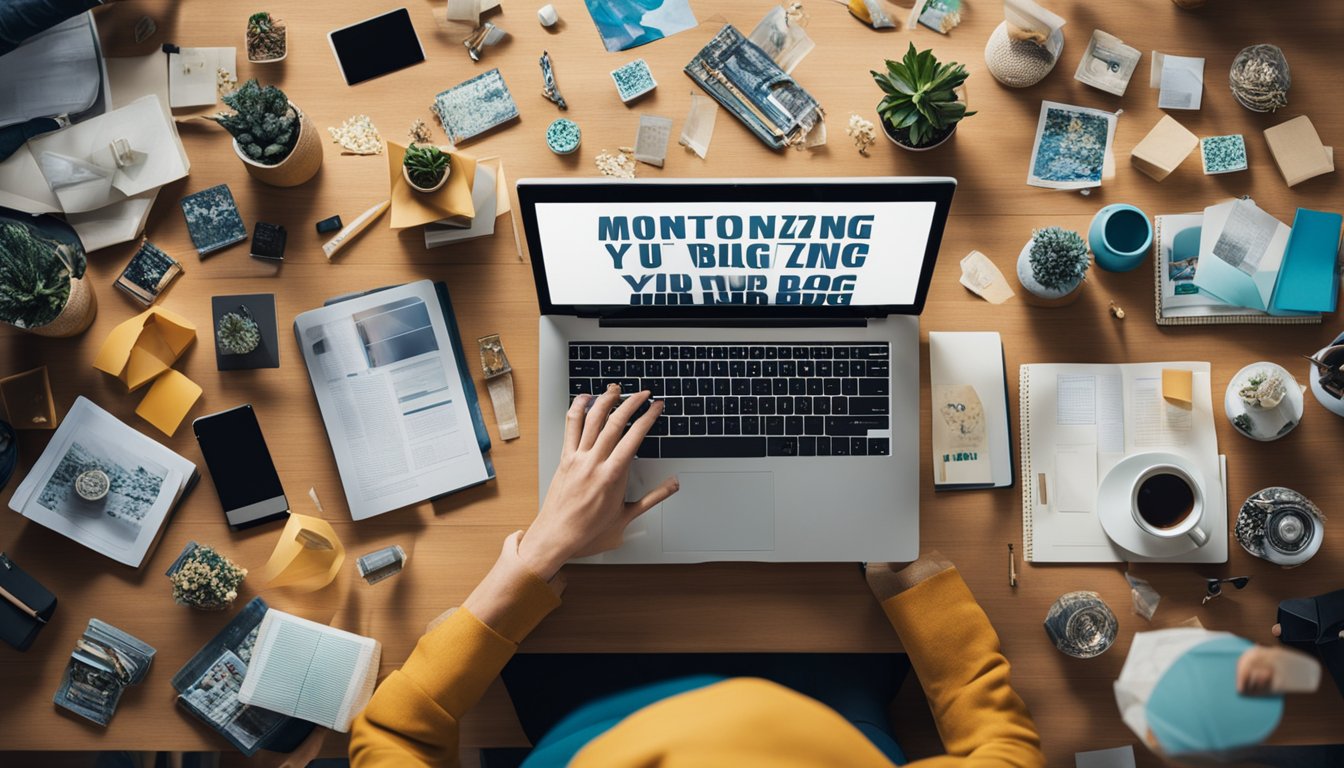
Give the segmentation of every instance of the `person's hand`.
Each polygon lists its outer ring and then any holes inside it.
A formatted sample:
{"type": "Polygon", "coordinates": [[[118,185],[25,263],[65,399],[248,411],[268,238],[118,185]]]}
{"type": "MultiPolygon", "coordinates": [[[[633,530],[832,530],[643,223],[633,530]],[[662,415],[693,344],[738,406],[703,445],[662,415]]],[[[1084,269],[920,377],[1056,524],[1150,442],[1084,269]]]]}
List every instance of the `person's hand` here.
{"type": "Polygon", "coordinates": [[[625,502],[629,467],[643,439],[664,410],[662,401],[653,401],[647,411],[625,431],[625,425],[651,395],[646,390],[630,396],[612,412],[619,400],[620,388],[613,384],[594,401],[590,395],[578,395],[567,413],[563,450],[559,464],[537,518],[524,535],[518,549],[519,557],[540,577],[549,581],[568,559],[600,553],[620,546],[628,523],[677,492],[679,484],[673,476],[635,502],[625,502]]]}
{"type": "Polygon", "coordinates": [[[1238,659],[1236,670],[1236,686],[1238,693],[1251,696],[1315,691],[1320,682],[1320,665],[1315,659],[1301,652],[1282,647],[1270,647],[1257,645],[1246,650],[1238,659]]]}

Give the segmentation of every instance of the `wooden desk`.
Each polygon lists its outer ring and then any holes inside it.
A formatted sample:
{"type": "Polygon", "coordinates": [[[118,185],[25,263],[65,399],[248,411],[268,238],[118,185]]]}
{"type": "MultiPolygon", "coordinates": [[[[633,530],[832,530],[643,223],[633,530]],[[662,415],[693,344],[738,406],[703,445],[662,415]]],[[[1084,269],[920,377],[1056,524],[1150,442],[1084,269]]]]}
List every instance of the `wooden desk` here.
{"type": "MultiPolygon", "coordinates": [[[[639,165],[640,177],[953,175],[961,182],[922,324],[924,330],[998,330],[1004,335],[1013,404],[1018,366],[1031,361],[1212,360],[1215,400],[1239,367],[1262,358],[1306,371],[1296,353],[1316,350],[1339,330],[1334,316],[1319,326],[1156,328],[1149,266],[1124,275],[1092,270],[1083,299],[1064,310],[985,304],[958,285],[958,260],[972,248],[986,252],[1008,275],[1031,229],[1056,224],[1084,232],[1095,210],[1109,202],[1133,202],[1151,214],[1191,211],[1228,195],[1252,194],[1261,206],[1287,222],[1298,205],[1339,210],[1344,201],[1339,173],[1286,188],[1259,132],[1294,115],[1309,113],[1326,144],[1344,145],[1344,84],[1337,75],[1344,6],[1324,2],[1291,14],[1270,5],[1213,1],[1204,11],[1181,12],[1166,0],[1104,4],[1067,0],[1051,3],[1069,22],[1062,64],[1041,85],[1018,92],[999,86],[984,69],[982,46],[1001,17],[996,2],[971,3],[964,24],[946,38],[927,29],[871,32],[830,1],[812,0],[806,7],[817,48],[794,74],[828,109],[831,143],[817,151],[773,153],[722,112],[706,161],[673,144],[665,169],[639,165]],[[1099,26],[1141,49],[1207,56],[1203,110],[1175,115],[1198,135],[1243,133],[1249,146],[1250,172],[1205,178],[1195,155],[1160,185],[1130,168],[1126,154],[1160,117],[1145,61],[1121,100],[1074,82],[1072,74],[1092,29],[1099,26]],[[843,132],[852,111],[872,119],[880,94],[867,72],[903,52],[909,39],[967,65],[973,116],[943,148],[918,155],[880,140],[867,159],[858,155],[843,132]],[[1119,176],[1088,196],[1030,188],[1023,183],[1041,99],[1124,110],[1116,136],[1119,176]],[[1224,83],[1229,63],[1241,46],[1264,41],[1281,44],[1293,68],[1291,104],[1277,116],[1252,114],[1234,103],[1224,83]],[[1106,312],[1112,298],[1129,312],[1120,322],[1106,312]]],[[[187,271],[160,302],[194,320],[202,337],[178,366],[206,391],[191,417],[253,402],[289,495],[298,510],[311,513],[304,491],[314,486],[353,556],[395,541],[412,553],[402,576],[369,589],[347,564],[336,585],[314,595],[261,592],[275,606],[376,636],[385,644],[384,674],[404,661],[427,621],[464,597],[493,560],[504,534],[527,525],[536,510],[536,306],[529,267],[517,255],[507,216],[493,239],[427,252],[417,231],[392,232],[382,223],[328,264],[312,223],[339,212],[347,221],[387,194],[385,158],[340,156],[330,143],[320,175],[296,190],[266,187],[249,180],[222,130],[194,121],[181,127],[193,174],[163,191],[149,222],[148,236],[184,261],[187,271]],[[297,347],[283,332],[280,369],[218,373],[210,352],[210,295],[273,291],[282,327],[333,294],[424,277],[448,282],[466,340],[499,331],[513,360],[522,438],[493,448],[499,480],[437,503],[351,524],[330,452],[297,347]],[[287,260],[278,272],[252,261],[240,245],[201,261],[194,258],[177,202],[183,194],[228,182],[246,219],[284,223],[290,232],[287,260]]],[[[635,51],[606,54],[581,2],[557,1],[563,23],[552,33],[537,26],[533,4],[513,2],[492,19],[512,35],[473,64],[460,47],[465,28],[441,29],[430,16],[442,3],[410,2],[428,63],[350,89],[339,80],[324,34],[401,2],[277,2],[263,4],[289,23],[291,54],[283,64],[253,67],[240,58],[240,75],[278,84],[324,129],[358,112],[369,114],[387,138],[400,141],[437,92],[489,68],[500,67],[523,114],[520,121],[463,147],[504,157],[510,181],[526,176],[594,176],[597,151],[631,144],[641,112],[684,119],[693,87],[679,69],[725,20],[748,32],[771,3],[693,3],[702,26],[635,51]],[[585,140],[575,157],[556,157],[544,147],[544,128],[560,113],[541,96],[537,56],[546,48],[585,140]],[[661,87],[631,108],[622,105],[606,72],[637,57],[647,58],[661,87]]],[[[1118,716],[1111,690],[1135,632],[1189,618],[1267,642],[1277,601],[1339,588],[1344,545],[1334,525],[1315,560],[1286,572],[1232,548],[1228,567],[1135,566],[1164,596],[1152,626],[1130,612],[1123,566],[1020,566],[1020,587],[1008,588],[1004,544],[1021,541],[1019,489],[935,494],[929,484],[927,414],[921,449],[922,549],[940,549],[955,560],[1003,638],[1017,686],[1037,718],[1051,765],[1071,764],[1072,752],[1135,741],[1118,716]],[[1118,614],[1122,634],[1114,649],[1091,662],[1068,659],[1050,647],[1039,622],[1057,595],[1076,588],[1099,591],[1118,614]],[[1202,576],[1251,574],[1251,586],[1201,608],[1202,576]]],[[[24,655],[0,648],[1,712],[8,749],[225,748],[224,742],[174,706],[169,677],[229,618],[173,605],[163,571],[188,539],[211,543],[254,570],[264,563],[277,529],[232,534],[225,525],[207,476],[171,522],[155,555],[139,573],[122,568],[8,512],[0,529],[0,547],[59,593],[61,609],[34,648],[24,655]],[[159,648],[150,678],[128,692],[106,731],[54,712],[50,700],[73,643],[92,615],[110,621],[159,648]]],[[[525,644],[533,651],[733,650],[890,651],[899,647],[853,564],[572,569],[566,603],[525,644]]],[[[156,439],[119,383],[89,367],[109,329],[139,311],[111,285],[133,248],[128,244],[94,254],[89,263],[101,304],[95,327],[79,338],[52,341],[0,330],[0,373],[47,364],[62,412],[82,393],[156,439]]],[[[1304,424],[1282,443],[1253,444],[1217,418],[1221,450],[1228,454],[1230,516],[1247,495],[1270,484],[1298,488],[1331,516],[1344,502],[1334,471],[1344,424],[1308,397],[1304,424]]],[[[163,31],[148,44],[239,45],[250,5],[132,0],[99,12],[111,52],[128,54],[132,22],[150,11],[163,31]]],[[[1336,739],[1344,702],[1328,681],[1316,696],[1292,698],[1279,741],[1336,739]]],[[[496,691],[465,726],[467,744],[518,743],[520,737],[496,691]]],[[[46,432],[22,434],[23,472],[47,444],[46,432]]],[[[200,452],[186,427],[166,444],[200,464],[200,452]]],[[[257,593],[249,580],[240,601],[257,593]]]]}

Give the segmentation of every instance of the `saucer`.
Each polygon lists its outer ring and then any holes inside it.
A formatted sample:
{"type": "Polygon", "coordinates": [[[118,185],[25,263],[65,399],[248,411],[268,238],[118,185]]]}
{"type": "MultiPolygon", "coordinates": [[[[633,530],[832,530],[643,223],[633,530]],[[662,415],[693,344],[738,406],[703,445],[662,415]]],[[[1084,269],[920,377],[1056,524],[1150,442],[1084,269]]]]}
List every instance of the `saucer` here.
{"type": "Polygon", "coordinates": [[[1268,362],[1257,362],[1244,367],[1231,378],[1226,391],[1224,405],[1226,416],[1239,433],[1254,440],[1265,442],[1276,440],[1292,431],[1302,419],[1304,408],[1303,392],[1293,375],[1281,366],[1268,362]],[[1248,407],[1239,396],[1240,387],[1253,372],[1264,370],[1280,374],[1285,381],[1286,394],[1282,402],[1274,408],[1265,409],[1248,407]],[[1251,429],[1248,433],[1236,420],[1243,415],[1251,429]]]}
{"type": "MultiPolygon", "coordinates": [[[[1199,469],[1182,456],[1163,452],[1147,452],[1128,456],[1110,470],[1099,485],[1096,508],[1099,519],[1106,534],[1115,544],[1130,552],[1145,557],[1162,559],[1180,556],[1197,548],[1195,542],[1186,534],[1166,540],[1143,532],[1134,521],[1131,506],[1131,490],[1136,479],[1147,469],[1158,464],[1174,465],[1186,472],[1200,488],[1206,505],[1208,501],[1207,486],[1199,469]]],[[[1208,533],[1207,519],[1201,519],[1200,526],[1208,533]]]]}

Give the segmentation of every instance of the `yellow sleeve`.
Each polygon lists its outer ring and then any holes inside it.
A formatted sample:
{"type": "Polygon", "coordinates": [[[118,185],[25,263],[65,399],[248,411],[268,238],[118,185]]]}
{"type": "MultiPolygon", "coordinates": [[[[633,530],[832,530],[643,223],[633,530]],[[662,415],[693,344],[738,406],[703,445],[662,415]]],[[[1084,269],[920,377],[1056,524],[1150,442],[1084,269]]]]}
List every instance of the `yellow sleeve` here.
{"type": "Polygon", "coordinates": [[[1001,652],[998,637],[989,620],[954,567],[948,566],[920,576],[920,581],[882,601],[882,607],[899,636],[927,697],[947,754],[911,764],[920,768],[941,768],[1000,765],[1028,768],[1045,765],[1038,733],[1025,703],[1010,685],[1009,664],[1001,652]]]}
{"type": "Polygon", "coordinates": [[[474,706],[529,632],[560,603],[557,591],[529,571],[517,557],[515,537],[511,537],[497,563],[461,609],[456,609],[440,624],[422,637],[404,666],[381,683],[368,705],[352,724],[350,747],[351,764],[357,768],[429,765],[456,767],[459,763],[459,720],[474,706]],[[488,626],[471,611],[474,606],[480,614],[493,617],[488,626]]]}

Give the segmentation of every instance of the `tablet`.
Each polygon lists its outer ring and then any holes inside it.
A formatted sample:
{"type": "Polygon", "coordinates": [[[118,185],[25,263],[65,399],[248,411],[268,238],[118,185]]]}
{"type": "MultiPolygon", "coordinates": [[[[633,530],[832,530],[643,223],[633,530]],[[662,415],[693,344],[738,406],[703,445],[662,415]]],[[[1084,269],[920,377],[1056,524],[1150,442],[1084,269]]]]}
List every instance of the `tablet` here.
{"type": "Polygon", "coordinates": [[[328,37],[347,85],[353,85],[425,61],[425,56],[406,7],[329,32],[328,37]]]}

